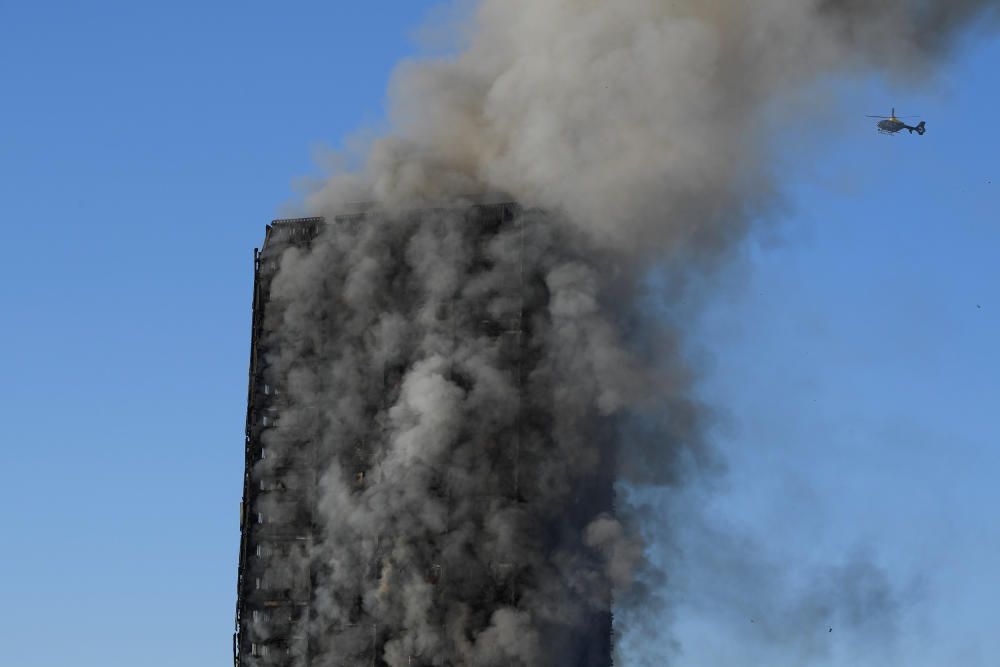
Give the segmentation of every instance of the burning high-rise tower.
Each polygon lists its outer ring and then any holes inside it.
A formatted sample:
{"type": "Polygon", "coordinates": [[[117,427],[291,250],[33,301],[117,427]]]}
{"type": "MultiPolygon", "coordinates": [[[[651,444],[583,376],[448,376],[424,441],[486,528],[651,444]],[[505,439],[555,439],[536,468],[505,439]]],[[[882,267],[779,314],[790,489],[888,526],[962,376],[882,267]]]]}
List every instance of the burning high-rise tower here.
{"type": "Polygon", "coordinates": [[[540,216],[506,203],[419,211],[392,216],[371,212],[343,215],[327,223],[319,218],[274,221],[255,260],[254,306],[235,655],[237,665],[288,665],[559,664],[604,667],[611,664],[611,594],[600,553],[614,539],[612,455],[602,419],[584,413],[560,416],[556,406],[577,388],[560,386],[551,373],[552,308],[576,307],[551,302],[555,294],[538,261],[545,253],[525,246],[547,236],[540,216]],[[368,242],[368,284],[360,295],[351,267],[344,265],[344,280],[321,296],[325,304],[300,302],[301,295],[273,283],[288,252],[299,262],[304,254],[350,253],[368,242]]]}
{"type": "MultiPolygon", "coordinates": [[[[997,14],[991,0],[832,0],[569,2],[562,0],[478,0],[454,54],[401,66],[390,91],[389,134],[372,140],[355,171],[339,172],[309,194],[304,207],[327,218],[275,222],[257,259],[236,651],[238,664],[536,667],[609,664],[612,596],[619,630],[650,616],[645,553],[641,539],[612,513],[614,479],[626,485],[677,485],[707,460],[705,421],[682,343],[701,280],[738,247],[753,222],[773,212],[779,188],[770,138],[778,107],[782,121],[837,129],[813,99],[817,85],[859,73],[896,75],[898,81],[926,80],[966,26],[997,14]],[[469,204],[467,193],[503,192],[527,207],[469,204]],[[376,201],[368,210],[340,216],[348,201],[376,201]]],[[[631,516],[622,502],[617,517],[631,516]]]]}

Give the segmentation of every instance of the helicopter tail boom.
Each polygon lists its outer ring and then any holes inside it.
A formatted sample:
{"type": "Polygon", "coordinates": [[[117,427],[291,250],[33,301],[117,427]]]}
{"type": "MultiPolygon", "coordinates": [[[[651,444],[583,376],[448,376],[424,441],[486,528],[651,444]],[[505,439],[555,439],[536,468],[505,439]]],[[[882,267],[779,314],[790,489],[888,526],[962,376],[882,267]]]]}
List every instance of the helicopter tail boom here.
{"type": "Polygon", "coordinates": [[[925,134],[926,130],[925,121],[921,121],[919,124],[913,127],[907,126],[907,128],[911,134],[915,131],[921,136],[925,134]]]}

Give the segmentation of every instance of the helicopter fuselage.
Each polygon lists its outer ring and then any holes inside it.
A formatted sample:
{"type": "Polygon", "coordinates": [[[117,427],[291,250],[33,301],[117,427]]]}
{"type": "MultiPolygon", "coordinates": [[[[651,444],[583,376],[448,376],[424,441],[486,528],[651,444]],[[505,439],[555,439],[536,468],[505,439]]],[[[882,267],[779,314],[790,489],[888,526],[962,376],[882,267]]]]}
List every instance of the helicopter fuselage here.
{"type": "Polygon", "coordinates": [[[878,131],[883,134],[894,134],[904,129],[908,130],[911,134],[915,132],[919,135],[923,135],[926,130],[925,122],[921,121],[918,125],[914,126],[908,125],[893,115],[878,122],[877,125],[878,131]]]}
{"type": "Polygon", "coordinates": [[[898,119],[894,118],[882,120],[876,124],[880,132],[892,134],[898,132],[906,127],[905,123],[898,119]]]}

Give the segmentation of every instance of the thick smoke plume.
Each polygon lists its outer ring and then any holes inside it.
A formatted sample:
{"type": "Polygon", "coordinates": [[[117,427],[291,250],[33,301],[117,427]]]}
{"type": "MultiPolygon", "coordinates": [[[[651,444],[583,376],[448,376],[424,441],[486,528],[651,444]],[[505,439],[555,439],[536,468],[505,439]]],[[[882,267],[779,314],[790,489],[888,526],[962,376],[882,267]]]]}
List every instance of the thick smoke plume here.
{"type": "Polygon", "coordinates": [[[401,65],[391,85],[391,132],[372,143],[358,171],[337,174],[311,195],[307,205],[332,221],[310,250],[287,250],[274,282],[269,369],[287,399],[268,443],[273,462],[296,456],[297,442],[320,442],[320,544],[288,559],[309,563],[319,586],[308,628],[319,646],[312,665],[370,665],[373,644],[387,665],[596,665],[578,651],[579,636],[615,599],[626,623],[661,596],[637,532],[600,492],[608,478],[640,484],[681,484],[686,470],[713,461],[702,434],[706,416],[690,393],[696,379],[677,351],[682,334],[642,314],[644,272],[662,262],[674,277],[705,270],[743,239],[752,221],[767,214],[777,189],[769,174],[768,108],[831,77],[876,72],[903,79],[923,77],[945,56],[962,28],[993,16],[993,2],[966,0],[754,0],[484,0],[474,7],[456,55],[401,65]],[[498,193],[521,204],[511,220],[484,233],[469,215],[471,203],[498,193]],[[368,217],[333,220],[354,202],[369,202],[368,217]]]}
{"type": "MultiPolygon", "coordinates": [[[[767,112],[770,104],[831,77],[876,71],[903,79],[927,80],[963,26],[976,19],[996,19],[995,3],[984,0],[757,0],[751,3],[734,0],[487,0],[480,3],[464,36],[466,49],[454,57],[403,64],[390,90],[393,133],[373,143],[361,173],[336,179],[312,199],[318,210],[338,210],[343,201],[375,200],[384,205],[406,208],[445,201],[485,189],[509,193],[522,205],[560,212],[603,244],[636,253],[661,256],[677,249],[723,249],[741,237],[749,220],[767,206],[775,188],[768,172],[767,112]]],[[[794,108],[782,114],[794,123],[794,108]]]]}

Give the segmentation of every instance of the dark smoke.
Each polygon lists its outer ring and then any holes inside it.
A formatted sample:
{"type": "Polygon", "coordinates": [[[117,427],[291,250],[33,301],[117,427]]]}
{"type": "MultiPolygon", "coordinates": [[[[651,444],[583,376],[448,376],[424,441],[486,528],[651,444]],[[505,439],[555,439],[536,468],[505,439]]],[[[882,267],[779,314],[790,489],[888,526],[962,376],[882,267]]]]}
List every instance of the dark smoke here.
{"type": "MultiPolygon", "coordinates": [[[[605,474],[639,485],[676,485],[714,460],[703,435],[709,416],[691,395],[698,378],[679,353],[682,325],[673,330],[645,308],[645,272],[661,263],[676,283],[652,298],[668,311],[687,278],[709,269],[743,240],[753,220],[767,214],[777,189],[769,174],[768,105],[831,77],[877,71],[904,80],[930,76],[964,26],[996,16],[986,1],[722,0],[483,0],[466,29],[464,49],[455,56],[401,65],[392,85],[392,133],[373,142],[360,171],[335,175],[309,198],[309,206],[332,221],[354,201],[372,202],[367,220],[332,222],[310,251],[288,250],[274,283],[275,352],[268,362],[288,398],[269,446],[275,460],[296,455],[296,442],[317,441],[324,455],[318,511],[325,531],[315,550],[289,558],[310,559],[320,585],[310,631],[323,639],[312,664],[358,664],[375,635],[388,665],[572,665],[572,634],[616,599],[622,627],[671,596],[649,564],[630,509],[620,501],[617,519],[592,492],[605,474]],[[474,193],[505,192],[528,211],[484,238],[467,216],[474,193]],[[517,582],[517,603],[504,605],[498,597],[517,582]],[[503,333],[517,331],[517,343],[505,347],[503,333]]],[[[829,586],[817,599],[842,597],[841,587],[829,586]]]]}
{"type": "Polygon", "coordinates": [[[643,545],[613,516],[614,418],[626,405],[642,405],[644,392],[659,393],[622,340],[610,296],[622,288],[609,276],[598,276],[572,229],[542,214],[512,210],[512,219],[486,234],[481,220],[460,207],[398,214],[371,212],[362,220],[333,222],[309,254],[288,250],[271,291],[268,367],[287,404],[267,438],[267,465],[278,466],[296,454],[296,442],[317,442],[323,467],[318,504],[324,540],[313,548],[313,571],[320,594],[312,606],[311,634],[319,638],[319,665],[367,662],[374,633],[388,664],[465,664],[488,665],[597,664],[576,653],[581,628],[595,627],[594,618],[609,614],[613,588],[626,588],[644,561],[643,545]]]}

